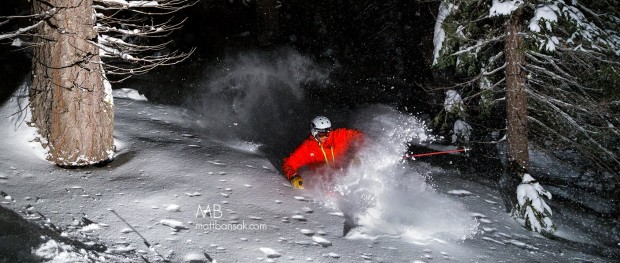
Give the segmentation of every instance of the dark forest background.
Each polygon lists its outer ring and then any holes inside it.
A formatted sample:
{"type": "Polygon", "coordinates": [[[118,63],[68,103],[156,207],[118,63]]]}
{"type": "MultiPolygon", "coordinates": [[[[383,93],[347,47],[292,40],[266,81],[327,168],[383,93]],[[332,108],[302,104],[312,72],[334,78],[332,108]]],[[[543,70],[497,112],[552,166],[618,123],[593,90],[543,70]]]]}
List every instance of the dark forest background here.
{"type": "MultiPolygon", "coordinates": [[[[333,108],[354,108],[374,103],[384,103],[405,112],[417,114],[430,124],[435,133],[449,139],[452,119],[442,119],[443,123],[434,124],[432,120],[442,111],[446,88],[454,81],[451,72],[432,69],[433,51],[433,35],[439,1],[390,0],[384,1],[360,0],[320,0],[310,1],[296,0],[280,1],[277,5],[277,31],[267,45],[259,39],[261,18],[257,13],[256,1],[228,0],[203,0],[175,15],[177,22],[186,17],[185,25],[171,35],[173,43],[168,47],[172,50],[187,51],[196,47],[195,53],[185,61],[175,65],[156,68],[147,74],[134,76],[120,83],[113,83],[113,88],[135,88],[152,102],[177,105],[185,103],[195,90],[192,86],[204,79],[205,73],[221,68],[225,59],[243,53],[277,54],[283,50],[293,49],[322,67],[329,69],[328,81],[319,83],[313,82],[305,83],[305,97],[333,108]]],[[[5,45],[0,45],[0,101],[4,101],[16,89],[26,76],[31,66],[31,56],[28,48],[5,45]]],[[[482,167],[489,167],[487,157],[495,163],[499,160],[494,145],[486,143],[490,131],[503,129],[505,125],[504,111],[496,110],[493,115],[480,119],[470,119],[469,123],[473,126],[471,141],[480,143],[472,143],[469,147],[474,148],[483,163],[482,167]]],[[[30,14],[31,7],[28,1],[11,0],[3,4],[0,15],[30,14]]]]}
{"type": "MultiPolygon", "coordinates": [[[[227,0],[202,0],[176,14],[176,21],[187,18],[182,28],[171,35],[173,43],[169,46],[170,50],[187,51],[196,47],[195,53],[180,64],[156,68],[147,74],[134,76],[120,83],[113,83],[113,88],[136,88],[152,102],[177,105],[185,103],[188,97],[195,95],[192,85],[204,79],[205,73],[222,67],[225,59],[243,53],[277,54],[283,50],[292,49],[309,58],[321,67],[328,68],[328,81],[304,83],[305,97],[335,108],[353,108],[373,103],[383,103],[413,114],[419,114],[433,126],[432,119],[442,111],[446,88],[450,86],[453,77],[449,70],[439,71],[432,69],[431,64],[433,57],[433,34],[439,1],[389,0],[385,1],[355,0],[317,0],[313,1],[291,0],[277,2],[277,30],[268,44],[260,40],[262,19],[258,14],[257,1],[227,0]]],[[[31,67],[31,54],[27,47],[12,47],[6,44],[0,46],[0,101],[4,101],[21,83],[31,67]]],[[[468,120],[473,127],[472,141],[486,141],[490,131],[505,128],[504,111],[497,110],[489,117],[468,120]]],[[[30,15],[30,1],[11,0],[3,4],[0,15],[30,15]]],[[[495,146],[481,143],[470,145],[483,155],[497,160],[495,146]]],[[[448,139],[453,120],[443,119],[443,123],[435,124],[434,131],[448,139]]]]}
{"type": "MultiPolygon", "coordinates": [[[[432,38],[438,2],[419,3],[415,1],[395,0],[377,2],[373,1],[329,1],[325,0],[311,1],[282,1],[278,6],[278,30],[269,46],[262,45],[257,38],[259,28],[256,1],[249,2],[224,0],[202,1],[178,14],[177,18],[188,17],[184,27],[172,35],[174,42],[170,48],[184,51],[196,47],[196,53],[186,61],[175,66],[159,68],[149,74],[132,78],[120,84],[114,84],[114,88],[129,87],[136,82],[151,81],[162,84],[166,89],[139,90],[152,100],[160,103],[177,104],[181,102],[185,91],[184,83],[195,79],[204,69],[205,65],[216,65],[217,61],[240,52],[271,52],[278,49],[289,47],[312,59],[317,63],[331,68],[329,83],[321,83],[321,87],[313,89],[311,96],[319,96],[328,102],[351,106],[374,102],[388,103],[413,112],[428,111],[430,106],[441,108],[444,96],[440,91],[436,97],[425,91],[439,80],[430,69],[433,47],[432,38]],[[352,94],[363,94],[354,100],[350,99],[352,94]]],[[[0,53],[0,64],[2,71],[0,98],[5,98],[17,87],[30,68],[30,55],[27,49],[2,45],[0,53]]],[[[29,1],[4,1],[0,15],[28,14],[31,10],[29,1]]]]}

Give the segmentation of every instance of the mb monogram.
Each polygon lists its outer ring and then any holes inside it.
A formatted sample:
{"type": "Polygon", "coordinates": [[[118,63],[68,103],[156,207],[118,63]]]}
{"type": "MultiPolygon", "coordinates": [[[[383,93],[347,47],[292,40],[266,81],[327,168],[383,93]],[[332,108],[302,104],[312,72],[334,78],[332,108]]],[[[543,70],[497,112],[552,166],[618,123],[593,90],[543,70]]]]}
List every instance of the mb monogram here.
{"type": "Polygon", "coordinates": [[[217,219],[222,217],[224,215],[223,214],[221,210],[221,205],[217,204],[208,205],[203,208],[199,203],[196,214],[196,218],[201,218],[199,217],[206,218],[217,219]]]}

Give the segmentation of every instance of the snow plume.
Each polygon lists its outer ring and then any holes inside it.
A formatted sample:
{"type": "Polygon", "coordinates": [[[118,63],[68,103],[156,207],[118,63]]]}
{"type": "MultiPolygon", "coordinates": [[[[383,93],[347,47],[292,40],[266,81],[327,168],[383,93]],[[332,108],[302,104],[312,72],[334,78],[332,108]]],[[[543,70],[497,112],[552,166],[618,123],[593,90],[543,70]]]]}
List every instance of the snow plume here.
{"type": "Polygon", "coordinates": [[[462,204],[439,194],[425,182],[425,177],[435,168],[425,167],[420,163],[411,165],[403,160],[403,156],[407,149],[407,143],[418,144],[435,140],[429,134],[423,122],[411,115],[406,115],[385,106],[373,106],[357,113],[356,127],[363,127],[367,137],[367,144],[356,156],[360,162],[353,162],[348,168],[345,176],[336,176],[335,190],[343,196],[335,204],[347,216],[352,216],[359,226],[349,233],[348,238],[376,238],[382,236],[398,237],[413,243],[423,244],[434,241],[441,242],[461,240],[471,236],[476,232],[478,224],[469,214],[462,204]]]}
{"type": "Polygon", "coordinates": [[[189,98],[190,107],[201,115],[201,121],[197,124],[212,136],[227,141],[242,140],[258,142],[264,144],[273,144],[285,137],[288,131],[287,127],[296,127],[303,123],[306,129],[309,118],[302,113],[309,107],[304,106],[304,90],[303,85],[311,82],[323,80],[326,76],[314,63],[311,59],[307,58],[292,50],[286,50],[270,54],[247,53],[239,55],[235,58],[228,58],[218,65],[216,70],[207,72],[205,80],[198,84],[197,94],[189,98]]]}

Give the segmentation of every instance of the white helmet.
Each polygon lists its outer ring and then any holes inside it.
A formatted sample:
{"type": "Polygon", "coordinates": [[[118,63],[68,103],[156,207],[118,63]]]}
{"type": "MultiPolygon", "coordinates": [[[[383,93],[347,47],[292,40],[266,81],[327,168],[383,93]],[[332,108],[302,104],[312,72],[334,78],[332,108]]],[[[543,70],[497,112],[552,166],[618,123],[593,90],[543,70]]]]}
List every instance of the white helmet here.
{"type": "Polygon", "coordinates": [[[322,116],[317,116],[312,120],[311,125],[311,132],[312,136],[316,138],[317,134],[320,132],[327,132],[331,131],[331,124],[330,120],[326,117],[322,116]]]}

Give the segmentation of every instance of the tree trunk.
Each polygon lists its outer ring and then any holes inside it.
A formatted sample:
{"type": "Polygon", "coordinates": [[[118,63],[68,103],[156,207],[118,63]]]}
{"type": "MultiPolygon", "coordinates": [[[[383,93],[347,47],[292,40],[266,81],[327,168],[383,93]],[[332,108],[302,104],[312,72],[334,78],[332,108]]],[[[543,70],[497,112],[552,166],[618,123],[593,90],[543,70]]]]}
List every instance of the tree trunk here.
{"type": "Polygon", "coordinates": [[[278,21],[277,2],[276,0],[257,0],[257,13],[258,35],[258,44],[263,47],[272,47],[275,43],[275,37],[277,36],[279,29],[278,21]]]}
{"type": "Polygon", "coordinates": [[[97,34],[94,28],[95,18],[91,0],[48,0],[47,2],[33,1],[33,10],[36,15],[54,8],[57,12],[51,11],[53,16],[39,28],[34,40],[33,51],[33,78],[30,93],[30,104],[32,112],[32,122],[37,128],[45,146],[49,147],[49,160],[61,166],[82,166],[109,160],[113,151],[113,125],[114,111],[111,93],[111,87],[104,85],[104,75],[100,61],[98,48],[87,42],[87,40],[96,41],[97,34]]]}
{"type": "Polygon", "coordinates": [[[505,71],[506,79],[506,101],[507,135],[507,160],[506,169],[499,183],[505,197],[506,209],[508,211],[512,210],[517,203],[516,196],[516,188],[520,181],[520,179],[527,170],[529,160],[528,151],[528,140],[527,111],[525,84],[526,75],[522,68],[525,61],[524,57],[523,38],[520,34],[522,30],[522,9],[520,8],[512,13],[506,27],[505,53],[507,66],[505,71]]]}
{"type": "Polygon", "coordinates": [[[507,37],[505,43],[505,50],[507,66],[506,69],[506,99],[508,134],[507,132],[509,160],[513,161],[527,169],[529,160],[528,151],[528,141],[527,110],[525,86],[526,73],[521,69],[525,62],[524,59],[523,38],[520,34],[522,29],[522,9],[519,9],[512,14],[507,26],[507,37]]]}

